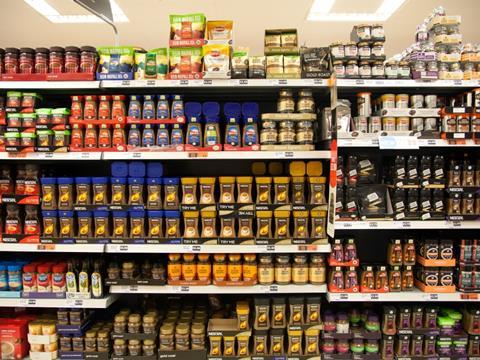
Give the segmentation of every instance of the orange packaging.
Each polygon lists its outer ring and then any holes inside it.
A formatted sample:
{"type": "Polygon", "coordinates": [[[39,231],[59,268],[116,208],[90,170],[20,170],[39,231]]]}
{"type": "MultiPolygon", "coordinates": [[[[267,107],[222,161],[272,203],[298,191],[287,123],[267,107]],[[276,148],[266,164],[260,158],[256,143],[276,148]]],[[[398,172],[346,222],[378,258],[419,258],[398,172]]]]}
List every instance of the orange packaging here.
{"type": "Polygon", "coordinates": [[[109,130],[105,124],[101,125],[98,136],[98,147],[105,148],[110,148],[111,146],[110,130],[109,130]]]}
{"type": "Polygon", "coordinates": [[[117,146],[123,145],[126,143],[125,134],[125,133],[122,128],[118,125],[116,125],[113,131],[113,134],[112,143],[114,147],[117,146]]]}
{"type": "Polygon", "coordinates": [[[211,265],[209,260],[211,255],[207,254],[198,254],[198,261],[197,268],[198,280],[201,281],[210,281],[211,279],[212,272],[211,265]]]}
{"type": "Polygon", "coordinates": [[[182,265],[180,261],[180,254],[170,254],[168,255],[169,261],[167,267],[168,280],[171,281],[177,281],[181,279],[182,273],[182,265]]]}
{"type": "Polygon", "coordinates": [[[192,281],[196,280],[197,274],[197,266],[195,262],[195,255],[193,254],[184,254],[183,257],[182,271],[182,276],[183,280],[188,281],[192,281]]]}
{"type": "Polygon", "coordinates": [[[227,267],[226,258],[225,254],[214,254],[213,273],[213,279],[216,281],[225,281],[227,278],[227,267]]]}
{"type": "Polygon", "coordinates": [[[92,125],[87,125],[87,128],[85,132],[85,147],[88,148],[97,148],[97,132],[94,126],[92,125]]]}
{"type": "Polygon", "coordinates": [[[228,279],[229,281],[238,282],[242,280],[242,268],[241,255],[239,254],[231,254],[228,256],[229,260],[229,261],[227,269],[228,275],[228,279]]]}
{"type": "Polygon", "coordinates": [[[258,272],[257,271],[256,254],[245,254],[244,256],[243,271],[243,280],[246,281],[252,281],[256,282],[257,280],[257,276],[258,272]]]}
{"type": "Polygon", "coordinates": [[[80,128],[78,124],[74,124],[73,127],[71,134],[71,146],[74,148],[83,148],[84,146],[83,132],[81,128],[80,128]]]}

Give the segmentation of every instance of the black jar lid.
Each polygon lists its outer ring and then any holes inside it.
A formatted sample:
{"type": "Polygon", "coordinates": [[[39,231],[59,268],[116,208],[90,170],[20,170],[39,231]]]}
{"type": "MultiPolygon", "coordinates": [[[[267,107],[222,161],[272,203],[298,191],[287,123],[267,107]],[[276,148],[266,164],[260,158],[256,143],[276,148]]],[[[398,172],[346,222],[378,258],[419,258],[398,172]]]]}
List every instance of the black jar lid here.
{"type": "Polygon", "coordinates": [[[47,54],[49,53],[49,49],[48,48],[40,47],[38,48],[36,48],[35,51],[37,53],[43,53],[47,54]]]}
{"type": "Polygon", "coordinates": [[[66,50],[63,47],[55,46],[51,47],[50,47],[49,51],[52,52],[62,52],[62,53],[66,50]]]}
{"type": "Polygon", "coordinates": [[[5,51],[7,53],[11,53],[18,54],[19,52],[20,51],[16,48],[6,48],[5,51]]]}
{"type": "Polygon", "coordinates": [[[91,46],[82,46],[80,50],[83,52],[91,52],[96,53],[97,51],[95,47],[91,46]]]}
{"type": "Polygon", "coordinates": [[[68,46],[66,47],[65,48],[65,52],[78,52],[76,53],[80,52],[80,49],[78,47],[74,46],[68,46]]]}
{"type": "Polygon", "coordinates": [[[32,54],[36,51],[32,48],[26,47],[24,48],[20,48],[20,53],[28,53],[32,54]]]}

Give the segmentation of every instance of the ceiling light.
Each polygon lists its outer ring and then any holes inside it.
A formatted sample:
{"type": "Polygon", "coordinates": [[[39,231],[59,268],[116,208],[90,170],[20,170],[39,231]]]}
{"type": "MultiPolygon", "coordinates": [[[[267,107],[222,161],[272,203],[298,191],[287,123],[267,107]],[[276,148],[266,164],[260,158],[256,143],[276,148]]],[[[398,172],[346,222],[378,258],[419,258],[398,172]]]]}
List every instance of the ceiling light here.
{"type": "Polygon", "coordinates": [[[374,13],[331,13],[330,11],[332,8],[335,0],[314,0],[306,20],[313,21],[369,21],[367,22],[376,21],[384,22],[389,19],[407,0],[383,0],[381,4],[374,13]]]}
{"type": "MultiPolygon", "coordinates": [[[[94,15],[63,15],[58,12],[54,7],[48,4],[46,0],[24,0],[24,1],[42,15],[46,17],[50,22],[55,23],[101,23],[104,21],[94,15]]],[[[122,23],[129,22],[129,19],[119,6],[115,0],[110,0],[112,11],[113,18],[115,23],[122,23]]]]}

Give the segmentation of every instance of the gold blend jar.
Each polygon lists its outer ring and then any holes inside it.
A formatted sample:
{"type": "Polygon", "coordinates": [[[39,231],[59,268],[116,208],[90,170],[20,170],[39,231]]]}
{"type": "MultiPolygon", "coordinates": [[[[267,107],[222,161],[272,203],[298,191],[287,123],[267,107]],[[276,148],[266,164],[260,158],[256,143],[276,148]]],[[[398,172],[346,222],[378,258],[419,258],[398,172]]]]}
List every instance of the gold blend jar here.
{"type": "Polygon", "coordinates": [[[274,266],[273,262],[272,257],[271,255],[259,255],[258,274],[258,280],[259,284],[264,285],[269,285],[274,283],[275,277],[274,266]]]}
{"type": "Polygon", "coordinates": [[[290,255],[276,255],[275,274],[275,282],[280,285],[290,284],[292,280],[292,269],[290,261],[290,255]]]}
{"type": "Polygon", "coordinates": [[[309,274],[307,260],[307,255],[302,254],[298,254],[293,257],[292,276],[292,280],[294,284],[307,284],[308,282],[308,276],[309,274]]]}
{"type": "Polygon", "coordinates": [[[292,90],[288,89],[282,89],[279,93],[279,98],[277,104],[277,112],[282,113],[293,113],[295,110],[295,102],[293,98],[293,94],[292,90]]]}

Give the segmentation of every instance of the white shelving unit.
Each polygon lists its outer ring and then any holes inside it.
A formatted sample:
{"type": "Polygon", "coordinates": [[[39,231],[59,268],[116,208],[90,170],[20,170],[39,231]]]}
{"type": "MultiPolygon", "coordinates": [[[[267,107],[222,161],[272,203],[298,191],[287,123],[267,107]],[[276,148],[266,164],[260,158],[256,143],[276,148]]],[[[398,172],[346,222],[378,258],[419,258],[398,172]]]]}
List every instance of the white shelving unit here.
{"type": "Polygon", "coordinates": [[[326,293],[326,285],[314,285],[310,284],[304,285],[295,285],[258,285],[247,287],[249,286],[229,286],[221,287],[212,285],[202,286],[178,286],[166,285],[162,286],[146,285],[133,285],[129,286],[125,285],[114,285],[110,286],[110,293],[115,294],[271,294],[326,293]]]}
{"type": "Polygon", "coordinates": [[[119,296],[117,295],[111,294],[106,297],[101,299],[37,299],[15,298],[0,298],[0,307],[27,307],[50,308],[82,308],[103,309],[107,308],[117,300],[119,296]]]}
{"type": "Polygon", "coordinates": [[[376,293],[333,293],[329,292],[327,295],[327,300],[331,302],[478,302],[479,298],[478,299],[479,294],[468,294],[459,292],[451,293],[426,293],[416,289],[414,291],[396,292],[392,292],[380,294],[376,293]]]}
{"type": "Polygon", "coordinates": [[[433,220],[429,221],[414,220],[410,221],[335,221],[335,230],[384,230],[401,229],[405,230],[412,229],[480,229],[480,221],[461,221],[455,222],[443,220],[433,220]]]}
{"type": "Polygon", "coordinates": [[[0,252],[45,252],[74,253],[103,253],[105,248],[105,244],[57,244],[29,243],[0,243],[0,252]]]}
{"type": "Polygon", "coordinates": [[[192,253],[207,253],[211,254],[218,253],[302,253],[330,253],[331,249],[330,244],[320,245],[182,245],[168,245],[146,244],[107,244],[105,248],[105,253],[192,253]]]}
{"type": "Polygon", "coordinates": [[[12,90],[19,89],[49,90],[72,89],[99,89],[101,82],[99,81],[0,81],[0,89],[12,90]]]}
{"type": "Polygon", "coordinates": [[[289,159],[330,159],[331,155],[330,151],[239,151],[185,152],[107,152],[103,153],[103,160],[235,160],[239,159],[248,160],[289,159]]]}
{"type": "Polygon", "coordinates": [[[102,160],[102,152],[65,152],[61,153],[45,152],[19,153],[14,153],[0,152],[0,160],[26,160],[30,161],[41,160],[66,160],[70,161],[73,160],[102,160]]]}

